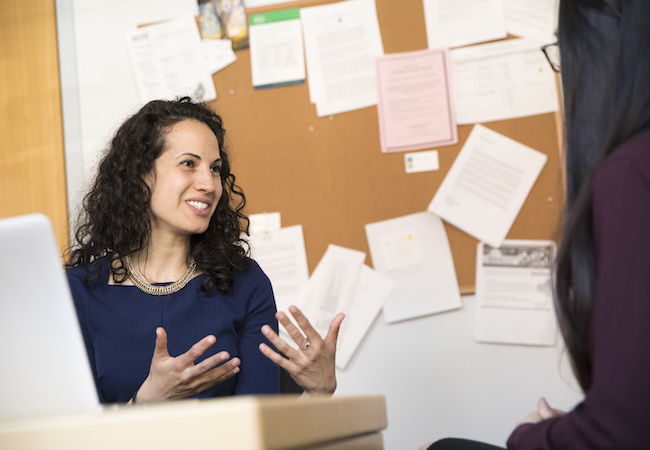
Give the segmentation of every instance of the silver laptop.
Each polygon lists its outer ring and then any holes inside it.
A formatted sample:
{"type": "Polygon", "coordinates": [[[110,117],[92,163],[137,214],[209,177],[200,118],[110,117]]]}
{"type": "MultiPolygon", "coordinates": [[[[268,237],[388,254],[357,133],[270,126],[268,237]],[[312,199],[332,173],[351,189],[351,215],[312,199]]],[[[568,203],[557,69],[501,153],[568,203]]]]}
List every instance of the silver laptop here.
{"type": "Polygon", "coordinates": [[[77,317],[51,223],[45,215],[33,214],[0,220],[0,419],[4,419],[53,414],[95,411],[101,410],[77,317]]]}

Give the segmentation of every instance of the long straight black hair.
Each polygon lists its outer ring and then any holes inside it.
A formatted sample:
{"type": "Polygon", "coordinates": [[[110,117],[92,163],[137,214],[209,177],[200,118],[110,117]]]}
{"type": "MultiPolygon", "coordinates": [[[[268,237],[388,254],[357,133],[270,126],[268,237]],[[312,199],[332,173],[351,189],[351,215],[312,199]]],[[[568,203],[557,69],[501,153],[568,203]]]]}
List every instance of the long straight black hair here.
{"type": "Polygon", "coordinates": [[[561,0],[558,32],[561,61],[561,72],[564,95],[564,115],[566,135],[566,193],[561,245],[558,254],[555,293],[556,313],[572,364],[574,372],[582,389],[587,392],[591,384],[591,363],[588,342],[596,278],[595,246],[592,225],[592,189],[595,172],[602,161],[624,142],[650,126],[650,0],[636,0],[610,1],[604,0],[561,0]]]}

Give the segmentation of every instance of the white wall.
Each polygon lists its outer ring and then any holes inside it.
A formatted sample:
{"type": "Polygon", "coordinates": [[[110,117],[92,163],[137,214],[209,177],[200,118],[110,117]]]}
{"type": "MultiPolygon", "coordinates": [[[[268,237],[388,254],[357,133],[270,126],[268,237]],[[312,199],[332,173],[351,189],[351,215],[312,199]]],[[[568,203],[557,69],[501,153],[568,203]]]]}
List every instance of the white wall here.
{"type": "Polygon", "coordinates": [[[84,184],[94,171],[98,158],[108,140],[122,121],[141,106],[127,51],[126,32],[134,30],[138,25],[159,21],[188,14],[198,15],[198,5],[196,0],[56,0],[60,58],[63,112],[64,121],[69,210],[74,211],[79,202],[80,194],[85,191],[84,184]]]}
{"type": "Polygon", "coordinates": [[[473,338],[475,302],[473,296],[464,296],[463,309],[390,325],[385,324],[381,315],[375,323],[346,370],[338,372],[338,387],[336,395],[348,395],[378,393],[386,395],[388,414],[388,429],[383,433],[386,450],[415,449],[427,442],[446,437],[464,437],[503,446],[516,423],[536,408],[537,399],[544,395],[554,408],[571,409],[582,397],[560,346],[550,347],[533,347],[476,343],[473,338]]]}
{"type": "MultiPolygon", "coordinates": [[[[514,425],[532,410],[540,396],[546,396],[553,407],[569,409],[582,397],[559,348],[478,344],[473,339],[474,297],[464,297],[464,309],[386,326],[380,316],[345,371],[339,371],[337,395],[381,393],[386,396],[389,420],[384,439],[386,449],[415,449],[426,442],[448,436],[472,438],[503,446],[514,425]]],[[[196,10],[196,0],[57,0],[60,43],[66,149],[68,162],[69,204],[74,206],[78,201],[78,189],[92,167],[97,154],[120,120],[140,105],[128,61],[124,32],[140,23],[158,20],[196,10]]]]}

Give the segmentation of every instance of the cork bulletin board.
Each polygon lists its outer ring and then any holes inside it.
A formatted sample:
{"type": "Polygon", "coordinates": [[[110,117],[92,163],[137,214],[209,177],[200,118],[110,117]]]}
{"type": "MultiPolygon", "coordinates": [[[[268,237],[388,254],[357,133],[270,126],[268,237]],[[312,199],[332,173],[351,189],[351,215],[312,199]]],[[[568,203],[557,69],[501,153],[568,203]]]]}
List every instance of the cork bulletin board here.
{"type": "MultiPolygon", "coordinates": [[[[218,98],[210,104],[224,119],[233,172],[247,197],[246,213],[281,212],[282,226],[303,225],[309,268],[313,271],[330,243],[366,252],[368,265],[372,265],[364,228],[366,224],[425,211],[470,133],[473,125],[459,126],[459,144],[438,148],[440,167],[438,171],[406,174],[403,152],[382,154],[380,148],[377,109],[372,107],[322,118],[317,118],[315,106],[310,103],[307,83],[255,91],[252,86],[249,50],[236,52],[238,60],[213,76],[218,98]]],[[[554,113],[482,124],[487,127],[548,155],[548,161],[508,234],[508,239],[555,239],[562,202],[558,140],[558,114],[554,113]]],[[[427,43],[422,0],[375,0],[385,54],[427,49],[427,43]]],[[[461,293],[474,293],[477,240],[445,222],[461,293]]],[[[333,1],[300,1],[247,11],[251,13],[291,7],[313,6],[333,1]]]]}

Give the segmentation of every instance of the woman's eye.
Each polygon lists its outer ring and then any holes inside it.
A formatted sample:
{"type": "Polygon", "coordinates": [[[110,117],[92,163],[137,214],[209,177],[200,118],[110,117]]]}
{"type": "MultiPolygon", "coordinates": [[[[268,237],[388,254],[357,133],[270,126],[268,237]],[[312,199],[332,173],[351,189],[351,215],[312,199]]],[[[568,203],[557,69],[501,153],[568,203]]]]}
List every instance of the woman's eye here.
{"type": "Polygon", "coordinates": [[[214,173],[219,173],[220,175],[221,170],[221,166],[216,166],[212,167],[213,174],[214,173]]]}
{"type": "Polygon", "coordinates": [[[181,162],[181,165],[183,165],[187,167],[194,167],[194,162],[191,160],[185,160],[181,162]]]}

